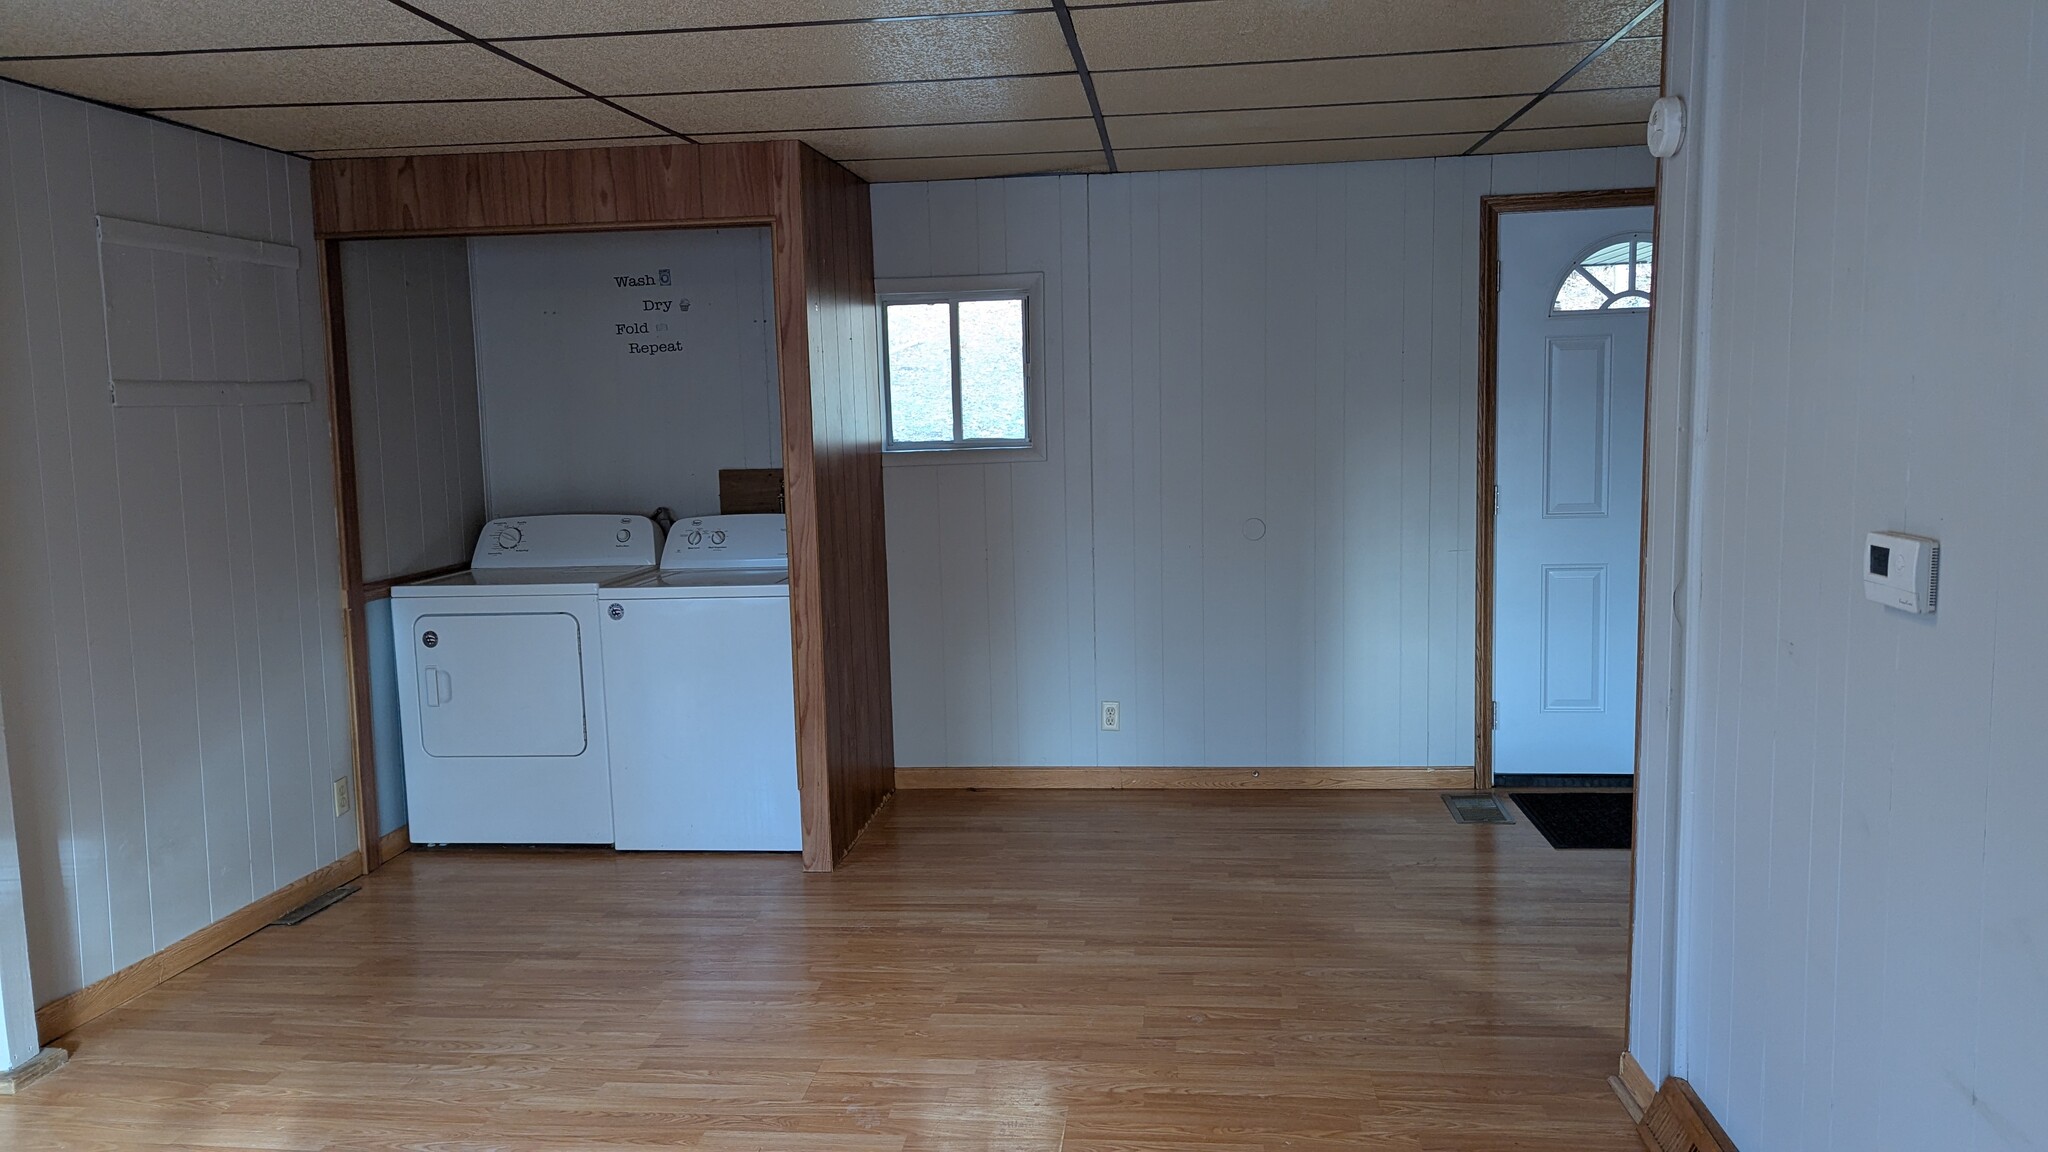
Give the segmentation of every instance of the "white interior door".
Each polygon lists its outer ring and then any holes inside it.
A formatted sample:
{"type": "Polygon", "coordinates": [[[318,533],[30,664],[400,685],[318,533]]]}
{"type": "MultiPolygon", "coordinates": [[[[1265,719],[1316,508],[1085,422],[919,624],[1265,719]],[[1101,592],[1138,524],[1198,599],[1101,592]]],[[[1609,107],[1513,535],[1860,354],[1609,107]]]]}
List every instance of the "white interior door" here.
{"type": "MultiPolygon", "coordinates": [[[[1546,775],[1631,774],[1634,762],[1644,412],[1649,312],[1624,300],[1604,311],[1553,313],[1566,273],[1606,241],[1648,235],[1654,223],[1650,207],[1538,213],[1508,213],[1501,216],[1497,404],[1493,683],[1494,696],[1493,773],[1546,775]]],[[[1593,284],[1574,281],[1576,307],[1605,301],[1593,284]]]]}

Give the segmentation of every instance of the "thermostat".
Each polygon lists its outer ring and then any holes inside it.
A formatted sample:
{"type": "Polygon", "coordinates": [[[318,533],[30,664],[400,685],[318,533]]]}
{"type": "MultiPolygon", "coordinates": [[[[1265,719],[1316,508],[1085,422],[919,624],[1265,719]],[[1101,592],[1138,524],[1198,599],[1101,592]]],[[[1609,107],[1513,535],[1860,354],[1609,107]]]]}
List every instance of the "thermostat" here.
{"type": "Polygon", "coordinates": [[[1864,563],[1864,588],[1868,599],[1910,613],[1923,614],[1934,613],[1937,604],[1940,557],[1940,543],[1932,538],[1892,533],[1868,533],[1864,563]]]}

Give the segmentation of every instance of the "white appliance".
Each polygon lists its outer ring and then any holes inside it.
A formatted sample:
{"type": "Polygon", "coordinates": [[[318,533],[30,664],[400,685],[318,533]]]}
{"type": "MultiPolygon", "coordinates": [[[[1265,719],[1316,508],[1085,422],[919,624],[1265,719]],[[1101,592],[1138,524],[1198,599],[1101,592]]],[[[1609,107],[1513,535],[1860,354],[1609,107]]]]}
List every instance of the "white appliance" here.
{"type": "Polygon", "coordinates": [[[660,569],[604,591],[603,658],[611,748],[613,824],[621,850],[800,851],[802,843],[796,752],[786,524],[781,515],[735,515],[681,520],[670,530],[660,569]]]}
{"type": "Polygon", "coordinates": [[[614,839],[600,644],[599,589],[652,571],[660,543],[657,527],[644,516],[564,514],[493,520],[482,529],[469,571],[391,590],[411,840],[421,844],[484,843],[609,844],[614,839]]]}

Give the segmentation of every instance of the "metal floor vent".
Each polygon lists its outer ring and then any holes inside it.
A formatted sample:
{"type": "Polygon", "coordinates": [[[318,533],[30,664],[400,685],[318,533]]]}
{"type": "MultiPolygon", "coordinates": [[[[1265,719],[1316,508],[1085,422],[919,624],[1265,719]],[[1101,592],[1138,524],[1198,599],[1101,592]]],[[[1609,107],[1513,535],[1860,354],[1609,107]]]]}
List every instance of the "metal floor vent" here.
{"type": "Polygon", "coordinates": [[[326,892],[287,912],[272,923],[273,926],[294,926],[361,890],[359,886],[344,886],[326,892]]]}
{"type": "Polygon", "coordinates": [[[1440,796],[1456,822],[1463,824],[1510,824],[1515,823],[1493,793],[1445,793],[1440,796]]]}

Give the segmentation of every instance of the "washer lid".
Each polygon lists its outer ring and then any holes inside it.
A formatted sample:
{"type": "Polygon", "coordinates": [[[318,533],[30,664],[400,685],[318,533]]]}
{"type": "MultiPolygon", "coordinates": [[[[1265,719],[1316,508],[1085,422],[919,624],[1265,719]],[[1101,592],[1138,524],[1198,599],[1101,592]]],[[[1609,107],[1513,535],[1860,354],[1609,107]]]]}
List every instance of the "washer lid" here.
{"type": "Polygon", "coordinates": [[[499,518],[484,525],[471,560],[473,569],[594,568],[631,569],[655,565],[660,545],[660,534],[648,516],[597,514],[553,514],[536,516],[499,518]]]}

